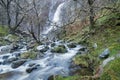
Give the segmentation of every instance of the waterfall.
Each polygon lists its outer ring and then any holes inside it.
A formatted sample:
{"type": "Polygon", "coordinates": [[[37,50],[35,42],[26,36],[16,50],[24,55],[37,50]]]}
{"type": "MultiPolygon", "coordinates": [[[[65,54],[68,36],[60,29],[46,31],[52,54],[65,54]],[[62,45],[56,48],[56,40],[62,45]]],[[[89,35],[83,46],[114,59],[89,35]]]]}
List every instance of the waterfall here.
{"type": "MultiPolygon", "coordinates": [[[[64,2],[60,4],[59,5],[56,10],[54,14],[53,19],[51,21],[51,25],[49,27],[43,34],[47,34],[52,30],[56,29],[56,26],[60,26],[60,19],[62,11],[63,5],[64,7],[64,2]]],[[[49,14],[51,15],[51,13],[49,14]]],[[[51,18],[51,16],[49,17],[51,18]]]]}

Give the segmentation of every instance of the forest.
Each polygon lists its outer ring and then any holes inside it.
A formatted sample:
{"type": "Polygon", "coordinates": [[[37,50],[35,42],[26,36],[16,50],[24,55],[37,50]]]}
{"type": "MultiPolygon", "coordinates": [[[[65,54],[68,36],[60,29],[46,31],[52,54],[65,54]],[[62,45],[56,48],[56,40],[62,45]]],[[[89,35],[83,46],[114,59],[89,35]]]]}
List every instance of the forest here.
{"type": "Polygon", "coordinates": [[[0,0],[0,80],[120,80],[120,22],[120,0],[0,0]]]}

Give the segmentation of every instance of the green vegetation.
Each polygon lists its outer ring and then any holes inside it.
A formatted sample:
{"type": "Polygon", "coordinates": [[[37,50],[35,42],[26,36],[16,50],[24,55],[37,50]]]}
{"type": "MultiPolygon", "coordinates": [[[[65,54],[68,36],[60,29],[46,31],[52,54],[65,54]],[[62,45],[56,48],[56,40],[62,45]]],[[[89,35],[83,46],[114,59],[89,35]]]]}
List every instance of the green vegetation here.
{"type": "Polygon", "coordinates": [[[119,68],[120,64],[119,65],[120,61],[120,58],[118,58],[108,64],[105,68],[103,73],[100,79],[101,80],[120,80],[120,66],[119,68]]]}
{"type": "Polygon", "coordinates": [[[29,52],[26,52],[22,54],[21,55],[20,57],[24,59],[29,59],[27,58],[34,59],[37,57],[37,53],[36,53],[32,51],[27,51],[29,52]]]}
{"type": "Polygon", "coordinates": [[[1,26],[0,24],[0,37],[2,37],[8,34],[8,28],[4,26],[1,26]]]}
{"type": "Polygon", "coordinates": [[[64,45],[60,45],[56,47],[54,47],[51,51],[51,52],[58,53],[66,53],[67,51],[66,47],[64,45]]]}
{"type": "MultiPolygon", "coordinates": [[[[74,73],[81,75],[82,78],[78,78],[75,74],[73,77],[64,78],[58,77],[58,79],[56,80],[91,80],[90,76],[91,77],[95,75],[98,68],[101,64],[103,60],[104,59],[99,59],[98,56],[107,48],[111,49],[110,50],[110,56],[114,56],[120,52],[120,14],[116,12],[115,13],[113,12],[107,11],[107,13],[103,16],[102,14],[97,20],[95,26],[96,26],[95,31],[96,32],[89,32],[89,26],[86,26],[81,32],[77,31],[76,32],[78,33],[74,34],[69,34],[65,37],[64,38],[65,40],[72,41],[76,43],[85,44],[88,46],[89,52],[88,54],[80,55],[76,55],[73,60],[73,62],[77,65],[81,65],[79,66],[86,67],[79,70],[78,70],[74,73]],[[88,68],[92,66],[94,70],[95,71],[87,70],[85,69],[88,68]],[[95,43],[97,44],[97,48],[95,48],[93,47],[95,43]],[[87,75],[90,78],[86,78],[87,75]],[[76,79],[71,79],[74,77],[76,79]],[[88,75],[91,74],[93,75],[88,75]],[[91,65],[90,63],[91,61],[91,65]],[[87,36],[88,35],[90,36],[87,36]]],[[[107,65],[104,70],[101,77],[100,76],[100,80],[116,80],[120,80],[120,70],[119,65],[120,67],[119,61],[120,63],[120,58],[117,58],[107,65]]],[[[95,78],[95,80],[99,80],[98,78],[95,78]]]]}

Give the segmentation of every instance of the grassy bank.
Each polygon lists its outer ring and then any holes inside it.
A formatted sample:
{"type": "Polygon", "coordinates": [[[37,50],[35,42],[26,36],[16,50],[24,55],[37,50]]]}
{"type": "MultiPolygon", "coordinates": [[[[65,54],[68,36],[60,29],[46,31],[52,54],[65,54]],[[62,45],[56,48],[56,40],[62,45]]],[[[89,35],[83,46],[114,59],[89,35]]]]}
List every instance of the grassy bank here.
{"type": "MultiPolygon", "coordinates": [[[[97,69],[98,71],[99,67],[104,59],[99,59],[99,56],[107,47],[110,51],[110,56],[115,56],[116,54],[120,54],[120,14],[118,13],[112,13],[108,11],[107,15],[103,16],[101,15],[99,19],[97,19],[96,24],[95,32],[93,33],[88,33],[89,29],[89,25],[84,27],[81,31],[77,31],[80,29],[76,29],[76,31],[69,33],[64,38],[64,40],[71,41],[78,43],[87,43],[88,49],[89,49],[89,53],[84,55],[76,55],[73,60],[76,65],[85,66],[83,67],[86,67],[81,70],[77,70],[73,75],[74,76],[67,77],[65,78],[61,77],[57,77],[57,79],[55,80],[92,80],[92,78],[90,78],[96,74],[97,74],[97,69]],[[87,69],[92,66],[94,70],[92,71],[87,69]],[[94,48],[94,44],[97,44],[97,48],[94,48]]],[[[120,66],[119,62],[120,58],[118,56],[118,58],[112,61],[106,65],[102,74],[99,78],[93,78],[96,80],[120,80],[120,76],[119,78],[120,72],[120,68],[117,67],[120,66]]]]}

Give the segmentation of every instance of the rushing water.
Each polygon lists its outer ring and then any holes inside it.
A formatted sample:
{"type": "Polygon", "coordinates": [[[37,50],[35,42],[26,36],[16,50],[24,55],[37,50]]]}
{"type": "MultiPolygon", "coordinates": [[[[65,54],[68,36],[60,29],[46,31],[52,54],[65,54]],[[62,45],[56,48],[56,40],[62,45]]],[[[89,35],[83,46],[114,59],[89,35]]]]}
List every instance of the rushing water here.
{"type": "MultiPolygon", "coordinates": [[[[67,53],[61,54],[51,53],[50,51],[52,47],[51,48],[49,44],[48,47],[49,45],[49,50],[45,52],[43,57],[41,59],[35,60],[29,60],[21,66],[15,69],[11,68],[11,64],[0,64],[0,74],[8,74],[12,76],[6,76],[6,79],[4,80],[47,80],[49,76],[54,75],[59,75],[68,76],[69,74],[69,68],[71,60],[72,57],[76,55],[77,51],[82,47],[78,45],[77,47],[73,48],[68,48],[66,44],[68,43],[62,43],[56,42],[56,45],[60,45],[61,44],[66,46],[68,51],[67,53]],[[28,65],[32,63],[35,63],[40,65],[38,69],[31,72],[32,73],[28,73],[27,74],[26,69],[30,67],[28,65]]],[[[12,53],[8,53],[6,54],[0,55],[0,62],[2,62],[6,59],[3,59],[3,57],[8,56],[8,59],[14,57],[16,57],[17,52],[18,53],[22,54],[23,52],[27,52],[27,50],[25,47],[21,49],[16,52],[16,51],[12,53]]],[[[39,49],[43,47],[43,45],[41,45],[36,48],[39,49]]],[[[0,47],[1,49],[3,48],[1,47],[0,47]]]]}
{"type": "MultiPolygon", "coordinates": [[[[0,54],[2,53],[2,55],[0,55],[0,78],[1,78],[2,76],[3,80],[47,80],[49,76],[53,75],[57,75],[68,76],[69,74],[69,67],[72,59],[76,54],[81,47],[80,45],[76,45],[78,46],[74,48],[68,48],[67,45],[69,43],[63,43],[58,41],[54,43],[57,45],[61,45],[59,44],[65,45],[68,51],[69,52],[67,52],[63,54],[52,53],[51,51],[52,47],[50,45],[52,44],[47,45],[49,48],[40,59],[34,60],[29,60],[29,59],[22,65],[17,68],[12,69],[11,65],[12,61],[11,63],[7,62],[9,63],[4,63],[7,59],[16,58],[20,57],[15,55],[20,54],[21,54],[28,51],[26,48],[26,46],[25,44],[23,48],[16,51],[10,52],[10,46],[12,45],[2,46],[0,48],[0,54]],[[26,70],[27,69],[29,68],[29,64],[38,64],[37,69],[33,70],[31,73],[27,73],[26,70]]],[[[65,4],[65,2],[64,2],[60,4],[59,5],[56,10],[53,17],[52,18],[50,13],[49,17],[50,16],[52,20],[53,25],[48,26],[50,27],[42,34],[51,34],[48,32],[50,32],[57,27],[56,26],[56,25],[60,25],[62,24],[60,20],[61,20],[61,16],[62,10],[65,4]]],[[[43,49],[42,48],[46,45],[41,45],[37,47],[37,50],[43,49]]],[[[53,34],[52,36],[54,36],[53,34]]]]}

